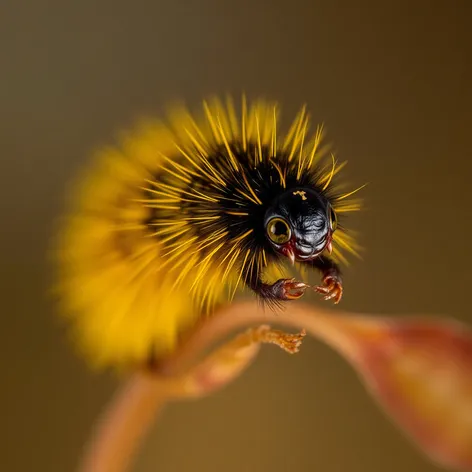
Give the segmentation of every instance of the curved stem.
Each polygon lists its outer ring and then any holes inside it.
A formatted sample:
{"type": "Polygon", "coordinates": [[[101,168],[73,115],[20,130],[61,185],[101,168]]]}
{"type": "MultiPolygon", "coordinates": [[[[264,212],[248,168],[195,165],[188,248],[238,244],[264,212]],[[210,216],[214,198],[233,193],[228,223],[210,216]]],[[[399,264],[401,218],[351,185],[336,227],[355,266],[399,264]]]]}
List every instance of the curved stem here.
{"type": "Polygon", "coordinates": [[[314,337],[320,337],[334,347],[350,357],[354,356],[356,350],[339,325],[353,322],[358,323],[360,319],[367,320],[365,315],[321,309],[320,307],[301,303],[290,305],[290,309],[274,313],[266,311],[256,302],[252,301],[231,304],[227,306],[212,318],[203,322],[180,347],[178,351],[159,366],[159,374],[164,375],[176,375],[185,370],[203,351],[235,330],[263,323],[272,325],[277,324],[298,330],[305,329],[314,337]],[[329,323],[325,322],[329,317],[329,323]]]}
{"type": "Polygon", "coordinates": [[[233,303],[221,310],[210,319],[206,319],[179,348],[175,355],[167,359],[160,365],[156,375],[142,372],[134,374],[125,384],[112,402],[98,426],[87,449],[79,472],[121,472],[127,470],[133,455],[155,416],[173,396],[170,379],[180,376],[211,346],[234,331],[245,327],[271,322],[297,329],[306,329],[312,336],[321,337],[347,356],[353,357],[356,350],[342,329],[337,329],[336,319],[345,324],[354,315],[348,313],[338,314],[300,303],[290,305],[290,311],[275,313],[265,311],[256,301],[233,303]],[[328,317],[330,322],[325,322],[328,317]]]}
{"type": "Polygon", "coordinates": [[[96,427],[86,448],[82,463],[79,467],[78,472],[121,472],[127,470],[136,449],[156,416],[163,408],[169,399],[165,386],[155,378],[144,372],[139,372],[130,377],[119,390],[96,427]]]}

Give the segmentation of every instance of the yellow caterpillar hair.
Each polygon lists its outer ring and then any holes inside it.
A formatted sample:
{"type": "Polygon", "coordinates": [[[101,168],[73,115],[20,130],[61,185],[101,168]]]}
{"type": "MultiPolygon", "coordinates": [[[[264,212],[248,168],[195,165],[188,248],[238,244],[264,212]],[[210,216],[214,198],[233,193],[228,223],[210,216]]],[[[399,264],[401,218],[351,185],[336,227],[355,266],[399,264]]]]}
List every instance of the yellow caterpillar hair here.
{"type": "Polygon", "coordinates": [[[59,292],[63,312],[69,317],[78,346],[94,365],[124,367],[145,363],[151,358],[165,356],[175,349],[181,336],[201,317],[211,315],[217,304],[230,301],[240,289],[249,289],[271,307],[302,296],[308,286],[291,278],[282,278],[288,273],[285,262],[291,262],[296,267],[319,269],[323,283],[315,289],[338,302],[343,290],[338,262],[345,262],[344,252],[355,252],[355,243],[342,224],[343,214],[360,209],[359,201],[351,199],[353,192],[341,193],[336,177],[342,167],[332,155],[323,165],[326,149],[321,147],[322,127],[309,137],[309,116],[303,107],[286,135],[278,135],[278,105],[260,100],[248,106],[244,97],[237,113],[229,97],[224,104],[216,98],[204,103],[202,112],[195,118],[183,107],[174,109],[166,122],[145,122],[121,137],[118,146],[100,150],[76,186],[60,233],[59,246],[59,292]]]}

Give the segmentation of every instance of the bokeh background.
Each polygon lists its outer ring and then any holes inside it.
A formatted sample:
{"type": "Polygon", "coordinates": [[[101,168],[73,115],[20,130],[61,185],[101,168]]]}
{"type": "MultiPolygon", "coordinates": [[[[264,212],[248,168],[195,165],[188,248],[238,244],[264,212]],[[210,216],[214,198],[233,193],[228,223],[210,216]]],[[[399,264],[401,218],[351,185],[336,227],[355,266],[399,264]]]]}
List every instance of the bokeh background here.
{"type": "MultiPolygon", "coordinates": [[[[339,157],[350,161],[346,171],[353,183],[371,182],[363,192],[368,204],[365,212],[352,217],[352,227],[361,231],[366,254],[346,271],[343,310],[401,316],[412,313],[448,315],[470,322],[471,212],[472,49],[471,6],[470,1],[330,1],[310,0],[168,1],[156,0],[116,1],[3,0],[0,9],[0,32],[1,254],[1,414],[0,471],[73,472],[91,426],[119,383],[111,375],[91,373],[67,345],[48,295],[51,274],[45,260],[55,222],[68,181],[95,147],[111,141],[115,132],[144,114],[159,114],[168,101],[183,97],[192,107],[208,94],[246,91],[250,98],[261,95],[282,102],[284,116],[291,117],[303,102],[308,104],[315,122],[323,121],[339,157]]],[[[349,366],[329,348],[310,338],[296,357],[267,346],[248,372],[222,392],[201,401],[171,405],[148,437],[134,471],[324,471],[438,471],[412,446],[373,403],[349,366]]]]}

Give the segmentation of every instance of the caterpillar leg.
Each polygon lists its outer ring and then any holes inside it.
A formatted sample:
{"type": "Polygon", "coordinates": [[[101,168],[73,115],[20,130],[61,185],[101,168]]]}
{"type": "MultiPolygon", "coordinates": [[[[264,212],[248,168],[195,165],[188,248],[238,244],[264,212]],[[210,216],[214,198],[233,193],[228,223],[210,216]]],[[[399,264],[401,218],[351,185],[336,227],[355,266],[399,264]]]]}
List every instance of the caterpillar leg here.
{"type": "Polygon", "coordinates": [[[293,354],[298,352],[304,338],[306,334],[305,330],[295,334],[289,333],[279,330],[272,329],[267,325],[261,325],[260,327],[251,329],[247,333],[253,342],[273,344],[277,346],[288,353],[293,354]]]}
{"type": "Polygon", "coordinates": [[[302,282],[297,281],[293,278],[291,279],[281,279],[273,284],[260,283],[254,290],[264,299],[269,300],[287,301],[298,299],[304,294],[309,285],[302,282]]]}
{"type": "Polygon", "coordinates": [[[333,300],[336,305],[341,300],[343,293],[343,285],[339,266],[331,259],[324,256],[322,256],[310,261],[310,265],[321,272],[322,276],[322,284],[313,288],[315,291],[323,295],[325,300],[333,300]]]}
{"type": "Polygon", "coordinates": [[[328,275],[323,278],[323,284],[315,287],[315,291],[324,295],[324,299],[327,300],[333,299],[335,304],[338,304],[342,297],[343,293],[343,288],[342,281],[335,275],[328,275]]]}
{"type": "Polygon", "coordinates": [[[247,270],[243,275],[244,281],[247,287],[251,289],[263,302],[274,303],[276,306],[279,302],[286,301],[295,300],[303,296],[309,285],[299,281],[294,278],[282,278],[271,284],[263,282],[260,270],[254,265],[247,270]]]}

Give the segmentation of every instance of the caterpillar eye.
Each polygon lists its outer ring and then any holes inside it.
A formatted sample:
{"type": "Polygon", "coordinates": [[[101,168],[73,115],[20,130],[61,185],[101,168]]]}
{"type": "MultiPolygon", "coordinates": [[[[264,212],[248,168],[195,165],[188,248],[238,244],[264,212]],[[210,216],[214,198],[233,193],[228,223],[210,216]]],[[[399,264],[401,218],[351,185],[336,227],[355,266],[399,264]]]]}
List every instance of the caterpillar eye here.
{"type": "Polygon", "coordinates": [[[334,232],[336,230],[338,222],[336,213],[330,205],[329,212],[329,225],[331,229],[334,232]]]}
{"type": "Polygon", "coordinates": [[[288,242],[291,237],[291,230],[288,224],[284,219],[276,217],[270,220],[267,225],[267,233],[270,240],[276,244],[284,244],[288,242]]]}

